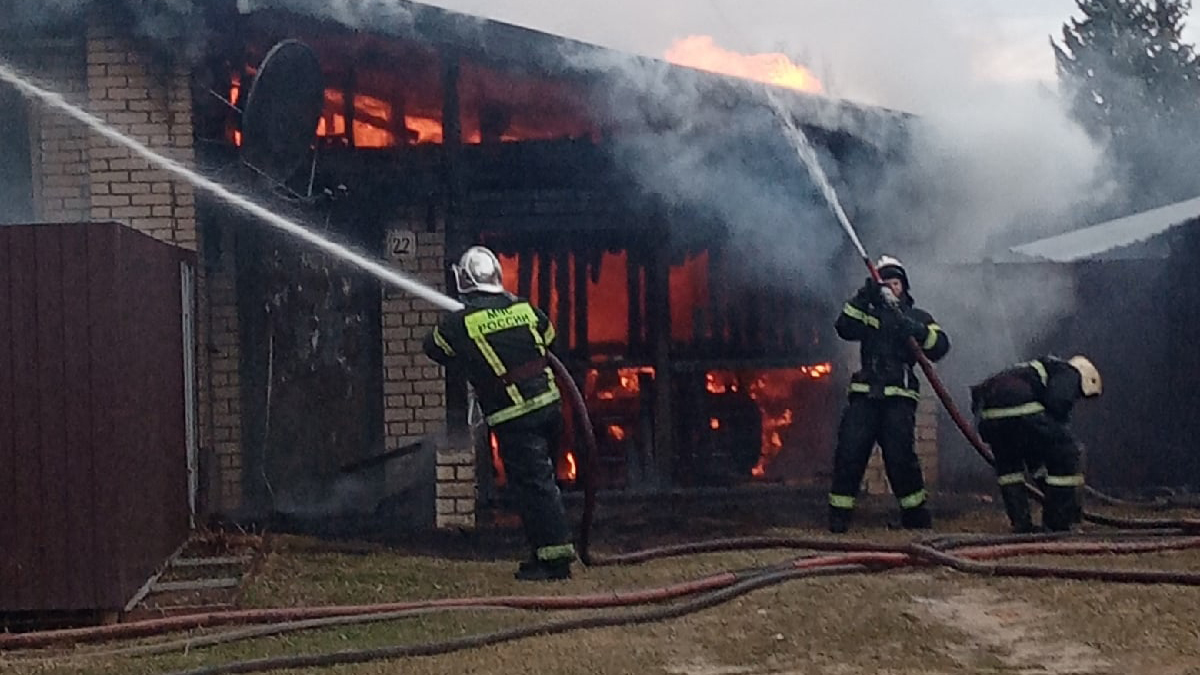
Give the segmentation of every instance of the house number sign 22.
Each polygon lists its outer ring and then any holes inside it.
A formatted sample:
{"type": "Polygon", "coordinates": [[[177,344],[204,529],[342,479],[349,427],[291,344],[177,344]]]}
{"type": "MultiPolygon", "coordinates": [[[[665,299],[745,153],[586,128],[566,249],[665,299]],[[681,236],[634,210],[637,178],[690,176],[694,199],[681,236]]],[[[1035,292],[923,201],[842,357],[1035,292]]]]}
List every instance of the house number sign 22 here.
{"type": "Polygon", "coordinates": [[[387,256],[389,260],[396,261],[408,261],[416,258],[416,236],[414,232],[409,230],[391,230],[388,235],[387,246],[387,256]]]}

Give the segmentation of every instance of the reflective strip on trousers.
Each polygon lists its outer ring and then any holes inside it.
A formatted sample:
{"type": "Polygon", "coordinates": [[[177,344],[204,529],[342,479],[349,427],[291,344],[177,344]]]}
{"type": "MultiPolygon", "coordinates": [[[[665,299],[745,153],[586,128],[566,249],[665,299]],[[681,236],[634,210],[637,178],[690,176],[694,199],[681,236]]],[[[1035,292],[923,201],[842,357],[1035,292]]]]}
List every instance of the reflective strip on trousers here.
{"type": "Polygon", "coordinates": [[[1005,408],[996,408],[984,409],[980,411],[979,416],[981,419],[988,420],[1000,419],[1032,415],[1046,411],[1044,407],[1040,402],[1032,402],[1021,405],[1005,408]]]}
{"type": "Polygon", "coordinates": [[[1000,475],[998,478],[998,484],[1002,486],[1024,483],[1025,477],[1023,473],[1018,472],[1016,473],[1012,473],[1000,475]]]}
{"type": "Polygon", "coordinates": [[[1075,487],[1084,485],[1084,476],[1080,474],[1062,476],[1058,475],[1047,475],[1045,479],[1046,485],[1056,487],[1075,487]]]}
{"type": "Polygon", "coordinates": [[[829,498],[829,502],[831,506],[835,508],[848,509],[854,508],[856,500],[854,496],[840,495],[830,493],[829,498]]]}
{"type": "Polygon", "coordinates": [[[927,326],[928,331],[927,336],[922,345],[922,349],[927,350],[931,349],[936,345],[939,332],[940,332],[940,327],[937,323],[932,323],[927,326]]]}
{"type": "Polygon", "coordinates": [[[919,507],[926,501],[927,495],[926,491],[923,489],[903,497],[899,501],[901,508],[906,509],[910,509],[919,507]]]}
{"type": "MultiPolygon", "coordinates": [[[[918,392],[914,390],[896,386],[889,385],[884,387],[884,396],[899,397],[909,398],[917,401],[921,400],[918,392]]],[[[871,385],[864,383],[851,383],[848,390],[852,393],[869,393],[871,390],[871,385]]]]}
{"type": "Polygon", "coordinates": [[[880,325],[879,319],[861,310],[850,303],[846,303],[843,308],[843,314],[861,322],[872,328],[878,329],[880,325]]]}
{"type": "Polygon", "coordinates": [[[536,557],[542,561],[549,561],[560,560],[565,558],[572,559],[575,557],[575,549],[573,544],[562,544],[539,547],[536,551],[536,557]]]}

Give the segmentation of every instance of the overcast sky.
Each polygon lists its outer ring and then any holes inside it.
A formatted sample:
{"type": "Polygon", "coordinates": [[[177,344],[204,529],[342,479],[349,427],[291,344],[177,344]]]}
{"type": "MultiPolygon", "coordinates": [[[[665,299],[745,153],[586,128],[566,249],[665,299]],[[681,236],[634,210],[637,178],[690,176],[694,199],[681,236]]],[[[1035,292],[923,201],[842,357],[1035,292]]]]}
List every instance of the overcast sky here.
{"type": "MultiPolygon", "coordinates": [[[[1072,16],[1081,16],[1072,0],[427,0],[429,4],[509,22],[621,50],[660,58],[676,40],[695,34],[712,35],[719,46],[743,53],[782,51],[801,60],[823,80],[828,80],[834,93],[882,104],[905,105],[904,95],[897,96],[897,64],[914,71],[943,74],[948,71],[973,81],[1002,83],[1044,81],[1052,87],[1055,79],[1050,37],[1059,38],[1062,24],[1072,16]]],[[[1200,31],[1189,24],[1186,35],[1195,43],[1200,31]]]]}

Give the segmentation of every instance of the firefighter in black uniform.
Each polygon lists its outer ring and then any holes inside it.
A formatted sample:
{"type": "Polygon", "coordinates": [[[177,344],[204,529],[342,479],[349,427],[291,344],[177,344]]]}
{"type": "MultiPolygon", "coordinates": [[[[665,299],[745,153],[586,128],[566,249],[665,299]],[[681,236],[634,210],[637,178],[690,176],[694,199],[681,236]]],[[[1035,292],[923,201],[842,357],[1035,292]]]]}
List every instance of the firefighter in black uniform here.
{"type": "Polygon", "coordinates": [[[570,566],[575,556],[552,459],[562,430],[561,397],[546,357],[556,334],[546,315],[527,301],[507,293],[502,285],[502,271],[498,259],[488,248],[477,246],[469,248],[452,268],[465,308],[448,314],[425,339],[424,352],[442,366],[454,361],[462,362],[490,428],[495,434],[509,485],[513,489],[521,522],[531,550],[530,558],[521,564],[514,576],[519,580],[569,579],[570,566]]]}
{"type": "Polygon", "coordinates": [[[900,260],[884,255],[876,265],[883,282],[882,286],[870,279],[845,305],[834,326],[842,339],[860,342],[861,369],[852,376],[847,404],[840,422],[830,494],[829,530],[837,534],[847,531],[868,461],[876,442],[881,446],[888,479],[901,508],[901,524],[906,528],[924,529],[932,526],[921,467],[914,448],[915,411],[920,397],[919,386],[913,367],[917,360],[908,341],[912,337],[932,362],[943,358],[951,346],[947,335],[927,312],[914,306],[906,271],[900,260]]]}
{"type": "Polygon", "coordinates": [[[1014,532],[1025,533],[1034,531],[1025,481],[1026,470],[1037,476],[1045,496],[1042,518],[1044,529],[1064,532],[1080,519],[1081,512],[1078,491],[1083,482],[1080,466],[1080,450],[1069,428],[1069,417],[1076,400],[1098,396],[1102,393],[1101,375],[1089,359],[1078,354],[1067,360],[1046,356],[1010,367],[971,387],[972,408],[980,435],[992,448],[1002,499],[1014,532]]]}

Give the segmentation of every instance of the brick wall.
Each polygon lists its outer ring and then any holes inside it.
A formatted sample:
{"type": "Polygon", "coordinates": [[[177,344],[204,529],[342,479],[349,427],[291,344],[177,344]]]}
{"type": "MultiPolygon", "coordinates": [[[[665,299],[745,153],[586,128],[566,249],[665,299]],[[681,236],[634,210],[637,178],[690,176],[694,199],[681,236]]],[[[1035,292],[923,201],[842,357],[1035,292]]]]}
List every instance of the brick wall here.
{"type": "MultiPolygon", "coordinates": [[[[89,214],[88,134],[84,127],[64,114],[37,105],[32,107],[31,125],[34,171],[35,212],[39,220],[50,222],[72,222],[86,220],[89,214]]],[[[85,43],[79,40],[33,41],[23,49],[21,63],[30,73],[36,73],[40,82],[61,94],[69,103],[87,105],[85,43]]]]}
{"type": "MultiPolygon", "coordinates": [[[[383,351],[384,429],[386,448],[393,449],[444,430],[446,401],[444,370],[425,356],[422,347],[424,337],[443,315],[443,311],[401,289],[386,286],[383,293],[381,311],[383,351]]],[[[439,290],[444,290],[445,258],[444,233],[427,231],[427,211],[419,206],[398,214],[387,229],[390,234],[395,231],[411,233],[414,239],[406,254],[398,256],[388,254],[393,266],[410,277],[439,290]]],[[[438,526],[473,526],[475,500],[474,453],[466,452],[469,462],[462,461],[461,452],[438,450],[438,526]],[[443,476],[454,495],[447,507],[441,503],[443,476]]],[[[385,242],[385,250],[392,251],[392,246],[385,242]]]]}
{"type": "Polygon", "coordinates": [[[476,460],[474,449],[439,449],[437,456],[436,525],[440,529],[458,528],[463,529],[470,529],[476,526],[477,483],[475,470],[476,460]]]}
{"type": "MultiPolygon", "coordinates": [[[[115,27],[93,21],[88,30],[87,51],[87,108],[117,130],[163,154],[186,165],[194,164],[191,100],[188,72],[184,66],[153,59],[137,50],[133,42],[119,35],[115,27]]],[[[95,220],[118,220],[159,239],[192,249],[197,245],[194,191],[191,184],[153,166],[145,159],[97,134],[89,135],[88,157],[90,217],[95,220]]]]}
{"type": "Polygon", "coordinates": [[[207,248],[221,251],[220,256],[204,260],[198,278],[198,340],[203,352],[197,363],[197,380],[199,394],[199,444],[204,454],[204,478],[208,487],[208,511],[226,513],[234,511],[242,504],[242,429],[239,366],[240,360],[239,333],[234,262],[234,235],[229,227],[210,227],[205,235],[220,238],[216,246],[207,248]]]}

